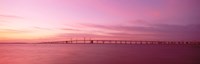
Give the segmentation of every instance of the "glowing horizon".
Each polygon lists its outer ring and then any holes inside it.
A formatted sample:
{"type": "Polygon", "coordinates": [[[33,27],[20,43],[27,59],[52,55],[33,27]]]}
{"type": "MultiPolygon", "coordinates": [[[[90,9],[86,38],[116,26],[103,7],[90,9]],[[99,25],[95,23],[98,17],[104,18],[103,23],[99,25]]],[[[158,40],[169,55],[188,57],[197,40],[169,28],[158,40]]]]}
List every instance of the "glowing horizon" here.
{"type": "Polygon", "coordinates": [[[111,39],[144,40],[175,40],[181,41],[179,40],[185,41],[183,40],[190,41],[200,41],[200,31],[199,29],[200,25],[200,21],[199,17],[200,17],[199,11],[200,11],[199,5],[200,1],[198,0],[0,0],[0,42],[32,42],[47,41],[66,40],[71,38],[80,39],[84,37],[88,38],[99,39],[111,39]]]}

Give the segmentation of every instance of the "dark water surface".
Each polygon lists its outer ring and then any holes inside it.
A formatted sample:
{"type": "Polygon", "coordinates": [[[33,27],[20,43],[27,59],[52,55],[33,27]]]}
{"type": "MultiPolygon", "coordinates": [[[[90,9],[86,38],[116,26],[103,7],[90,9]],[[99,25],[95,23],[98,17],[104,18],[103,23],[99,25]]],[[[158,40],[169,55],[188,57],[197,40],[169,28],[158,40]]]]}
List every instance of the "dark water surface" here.
{"type": "Polygon", "coordinates": [[[129,45],[101,44],[0,44],[0,64],[200,64],[200,47],[198,46],[184,45],[129,45]]]}

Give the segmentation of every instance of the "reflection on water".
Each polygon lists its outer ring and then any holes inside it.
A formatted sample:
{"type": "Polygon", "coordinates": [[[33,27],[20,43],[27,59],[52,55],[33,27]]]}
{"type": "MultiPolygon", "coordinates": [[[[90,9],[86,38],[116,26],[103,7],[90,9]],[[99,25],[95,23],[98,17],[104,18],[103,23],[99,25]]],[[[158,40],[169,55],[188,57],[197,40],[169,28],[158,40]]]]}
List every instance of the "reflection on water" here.
{"type": "Polygon", "coordinates": [[[103,44],[0,44],[0,64],[200,64],[200,47],[195,46],[197,47],[182,45],[179,46],[175,45],[127,45],[123,45],[103,44]]]}

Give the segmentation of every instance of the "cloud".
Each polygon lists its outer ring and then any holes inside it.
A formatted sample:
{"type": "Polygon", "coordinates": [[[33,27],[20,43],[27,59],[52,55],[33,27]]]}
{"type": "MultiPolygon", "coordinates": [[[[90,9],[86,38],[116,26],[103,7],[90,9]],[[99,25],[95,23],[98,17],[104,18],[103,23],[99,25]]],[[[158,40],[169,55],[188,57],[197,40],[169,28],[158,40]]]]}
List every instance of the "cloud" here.
{"type": "Polygon", "coordinates": [[[4,25],[4,23],[9,22],[7,19],[23,19],[23,17],[12,15],[0,14],[0,25],[4,25]]]}
{"type": "Polygon", "coordinates": [[[104,25],[92,24],[86,23],[88,24],[80,24],[83,26],[92,28],[96,28],[107,29],[113,29],[113,27],[104,25]]]}
{"type": "Polygon", "coordinates": [[[23,17],[12,15],[10,15],[0,14],[0,18],[13,18],[22,19],[23,17]]]}
{"type": "Polygon", "coordinates": [[[199,37],[200,39],[200,29],[199,31],[200,24],[196,24],[184,25],[179,25],[163,24],[150,24],[150,26],[149,27],[139,26],[125,26],[121,25],[115,26],[99,25],[92,24],[88,24],[86,25],[85,23],[85,26],[93,28],[109,30],[113,30],[118,32],[107,32],[107,34],[109,34],[113,36],[124,37],[144,37],[142,38],[148,37],[163,38],[164,41],[166,39],[171,40],[169,39],[174,40],[174,39],[181,40],[200,40],[199,37]]]}
{"type": "Polygon", "coordinates": [[[35,28],[33,29],[45,30],[53,30],[49,28],[38,27],[36,26],[32,28],[35,28]]]}
{"type": "Polygon", "coordinates": [[[70,31],[82,31],[78,29],[67,28],[62,28],[59,30],[70,31]]]}
{"type": "Polygon", "coordinates": [[[24,33],[31,32],[26,30],[21,30],[9,29],[0,29],[0,34],[7,33],[11,33],[9,34],[16,33],[14,34],[20,33],[24,33]]]}

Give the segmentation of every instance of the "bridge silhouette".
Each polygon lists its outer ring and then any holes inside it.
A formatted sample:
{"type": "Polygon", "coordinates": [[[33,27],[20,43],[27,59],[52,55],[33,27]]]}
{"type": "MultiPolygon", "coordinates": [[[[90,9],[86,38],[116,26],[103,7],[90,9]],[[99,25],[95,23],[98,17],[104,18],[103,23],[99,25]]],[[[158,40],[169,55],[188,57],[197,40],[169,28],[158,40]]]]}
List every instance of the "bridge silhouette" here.
{"type": "Polygon", "coordinates": [[[134,44],[149,45],[147,44],[152,45],[157,45],[155,44],[160,45],[160,44],[165,45],[200,45],[200,42],[198,41],[141,41],[127,40],[69,40],[65,41],[61,41],[47,42],[43,42],[38,44],[134,44]]]}

